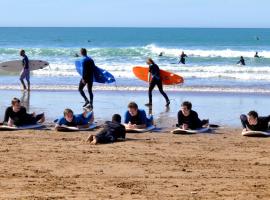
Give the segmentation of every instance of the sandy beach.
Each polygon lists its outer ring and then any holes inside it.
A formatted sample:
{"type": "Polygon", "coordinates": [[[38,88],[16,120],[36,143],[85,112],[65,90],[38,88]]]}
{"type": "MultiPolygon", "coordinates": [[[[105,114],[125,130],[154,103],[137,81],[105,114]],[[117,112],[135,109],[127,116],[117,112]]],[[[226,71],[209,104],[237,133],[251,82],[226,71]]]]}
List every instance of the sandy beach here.
{"type": "Polygon", "coordinates": [[[269,138],[252,138],[242,137],[239,129],[221,129],[214,133],[193,135],[171,135],[167,129],[158,133],[136,134],[127,134],[128,141],[105,145],[92,146],[83,142],[87,137],[88,133],[74,133],[62,134],[51,131],[35,131],[1,132],[0,137],[1,142],[0,151],[0,199],[7,199],[244,199],[270,199],[269,175],[270,177],[269,138]]]}

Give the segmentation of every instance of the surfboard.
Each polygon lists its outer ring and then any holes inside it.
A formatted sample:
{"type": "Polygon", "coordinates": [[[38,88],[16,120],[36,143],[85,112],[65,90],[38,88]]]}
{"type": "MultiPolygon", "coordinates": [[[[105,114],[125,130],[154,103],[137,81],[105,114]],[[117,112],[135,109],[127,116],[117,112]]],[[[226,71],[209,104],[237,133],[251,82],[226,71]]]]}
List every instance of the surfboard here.
{"type": "Polygon", "coordinates": [[[17,126],[12,127],[4,125],[1,125],[0,127],[0,131],[13,131],[24,130],[39,129],[45,127],[43,124],[34,124],[36,125],[31,125],[21,126],[15,127],[17,126]]]}
{"type": "Polygon", "coordinates": [[[126,128],[126,132],[129,133],[143,133],[151,131],[155,129],[157,127],[153,125],[152,125],[150,126],[145,129],[130,129],[126,128]]]}
{"type": "MultiPolygon", "coordinates": [[[[176,74],[166,71],[160,69],[160,74],[162,81],[163,84],[166,85],[174,85],[184,83],[184,78],[176,74]]],[[[148,78],[149,68],[147,67],[143,67],[137,66],[133,68],[133,72],[134,74],[137,78],[146,82],[148,82],[148,78]]]]}
{"type": "MultiPolygon", "coordinates": [[[[106,84],[104,83],[107,83],[109,84],[115,82],[115,79],[113,75],[107,71],[96,66],[94,70],[94,82],[106,84]]],[[[81,61],[79,60],[75,62],[76,69],[78,73],[82,76],[82,72],[83,68],[82,69],[81,61]]]]}
{"type": "MultiPolygon", "coordinates": [[[[12,61],[9,61],[1,63],[0,64],[0,69],[10,72],[19,72],[23,69],[23,65],[21,60],[16,60],[12,61]]],[[[45,61],[39,60],[30,60],[29,63],[29,67],[30,71],[32,71],[42,69],[50,65],[49,64],[49,63],[45,61]]]]}
{"type": "Polygon", "coordinates": [[[242,134],[243,136],[256,137],[270,137],[270,132],[256,131],[243,131],[242,134]]]}
{"type": "Polygon", "coordinates": [[[210,132],[211,130],[210,128],[206,127],[207,128],[203,128],[194,130],[187,130],[181,129],[179,128],[172,131],[171,132],[171,133],[176,134],[192,134],[203,133],[210,132]]]}
{"type": "Polygon", "coordinates": [[[70,127],[66,126],[60,126],[56,128],[56,131],[61,132],[74,132],[85,131],[89,131],[94,129],[98,126],[96,124],[93,124],[89,125],[89,127],[85,128],[70,127]]]}

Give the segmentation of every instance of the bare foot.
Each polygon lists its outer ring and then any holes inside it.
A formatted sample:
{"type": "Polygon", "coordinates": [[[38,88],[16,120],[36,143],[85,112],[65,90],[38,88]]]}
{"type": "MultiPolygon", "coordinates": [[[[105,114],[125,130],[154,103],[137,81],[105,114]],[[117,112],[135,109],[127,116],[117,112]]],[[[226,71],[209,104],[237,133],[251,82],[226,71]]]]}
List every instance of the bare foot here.
{"type": "Polygon", "coordinates": [[[97,143],[96,137],[94,136],[93,135],[93,139],[91,143],[89,144],[93,145],[96,145],[97,143]]]}
{"type": "Polygon", "coordinates": [[[87,142],[91,143],[93,141],[94,137],[93,135],[89,135],[89,136],[86,141],[87,142]]]}

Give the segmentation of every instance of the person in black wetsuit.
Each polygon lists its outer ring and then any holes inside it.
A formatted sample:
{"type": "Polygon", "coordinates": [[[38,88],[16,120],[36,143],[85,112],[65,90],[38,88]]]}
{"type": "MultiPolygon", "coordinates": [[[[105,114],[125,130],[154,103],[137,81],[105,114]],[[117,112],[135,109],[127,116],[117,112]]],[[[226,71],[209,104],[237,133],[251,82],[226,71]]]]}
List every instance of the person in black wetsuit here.
{"type": "Polygon", "coordinates": [[[255,111],[251,111],[246,115],[242,114],[240,117],[241,123],[242,123],[243,131],[268,131],[269,129],[270,115],[265,117],[259,117],[257,112],[255,111]]]}
{"type": "Polygon", "coordinates": [[[177,126],[185,130],[191,129],[192,130],[198,129],[208,125],[209,124],[209,120],[200,120],[198,116],[197,112],[193,111],[192,109],[192,105],[190,102],[186,101],[184,102],[183,102],[181,106],[181,110],[178,113],[178,122],[177,126]]]}
{"type": "Polygon", "coordinates": [[[259,57],[258,52],[256,52],[254,56],[254,58],[260,58],[260,55],[259,57]]]}
{"type": "Polygon", "coordinates": [[[125,126],[121,124],[121,116],[118,114],[114,114],[112,118],[112,121],[109,121],[105,122],[105,123],[102,130],[95,136],[93,135],[89,135],[88,139],[87,137],[87,142],[89,142],[94,145],[99,144],[97,143],[103,144],[116,142],[119,139],[124,140],[126,136],[126,131],[125,126]]]}
{"type": "Polygon", "coordinates": [[[23,68],[20,74],[20,80],[23,87],[23,90],[27,90],[30,91],[30,73],[29,60],[25,53],[25,50],[21,49],[23,50],[20,50],[20,56],[23,57],[22,62],[23,68]],[[25,80],[26,78],[27,84],[28,87],[27,88],[24,82],[24,78],[25,80]]]}
{"type": "Polygon", "coordinates": [[[26,112],[26,108],[22,106],[20,100],[17,98],[13,98],[12,103],[11,101],[11,106],[7,108],[5,113],[4,120],[3,124],[10,126],[16,126],[33,125],[37,123],[42,123],[45,121],[45,117],[44,113],[37,115],[35,113],[29,114],[26,112]]]}
{"type": "Polygon", "coordinates": [[[185,58],[188,57],[184,52],[184,50],[180,56],[180,58],[179,65],[180,63],[185,64],[186,62],[185,58]]]}
{"type": "Polygon", "coordinates": [[[150,58],[147,61],[148,66],[149,64],[149,89],[148,93],[149,97],[149,103],[145,104],[147,106],[152,106],[152,92],[156,85],[157,85],[160,92],[162,94],[166,101],[166,106],[168,106],[170,105],[170,101],[166,93],[164,92],[163,87],[162,81],[160,75],[160,70],[157,64],[150,58]]]}
{"type": "Polygon", "coordinates": [[[239,61],[236,63],[244,66],[246,65],[245,62],[245,61],[243,57],[244,56],[241,56],[239,61]]]}
{"type": "Polygon", "coordinates": [[[83,58],[81,61],[82,66],[83,70],[82,75],[82,79],[80,80],[79,87],[79,91],[81,95],[84,99],[85,101],[85,105],[84,103],[83,107],[93,109],[93,99],[94,97],[92,89],[93,85],[94,75],[95,62],[94,64],[94,60],[87,56],[87,50],[84,48],[81,49],[81,54],[83,58]],[[90,102],[89,100],[86,96],[83,89],[86,85],[89,93],[90,98],[90,102]]]}

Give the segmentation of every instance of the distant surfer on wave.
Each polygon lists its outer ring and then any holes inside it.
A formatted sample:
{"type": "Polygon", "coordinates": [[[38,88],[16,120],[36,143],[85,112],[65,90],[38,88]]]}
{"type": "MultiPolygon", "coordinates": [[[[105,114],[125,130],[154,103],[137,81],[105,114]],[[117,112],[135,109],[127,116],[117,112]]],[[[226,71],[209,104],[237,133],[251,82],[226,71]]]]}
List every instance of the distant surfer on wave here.
{"type": "Polygon", "coordinates": [[[245,60],[244,60],[243,56],[241,56],[239,61],[236,63],[239,64],[243,66],[247,65],[245,64],[245,60]]]}
{"type": "Polygon", "coordinates": [[[20,80],[23,87],[23,90],[27,90],[30,91],[30,73],[29,64],[29,60],[25,53],[25,50],[22,49],[20,52],[20,56],[23,58],[22,61],[23,68],[20,74],[20,80]],[[26,86],[24,82],[24,79],[26,79],[28,87],[28,89],[26,86]]]}
{"type": "Polygon", "coordinates": [[[150,58],[148,58],[147,63],[149,66],[149,78],[148,76],[149,84],[149,92],[148,90],[149,98],[149,103],[145,104],[147,106],[152,106],[152,92],[156,85],[157,85],[160,92],[162,94],[166,101],[166,106],[168,106],[170,105],[170,101],[166,93],[164,92],[163,87],[162,81],[160,75],[160,70],[157,64],[150,58]]]}
{"type": "Polygon", "coordinates": [[[258,52],[256,52],[254,56],[256,58],[260,58],[260,55],[259,57],[258,52]]]}
{"type": "Polygon", "coordinates": [[[180,58],[179,65],[180,63],[185,64],[186,63],[186,59],[184,58],[189,57],[183,52],[185,51],[183,51],[180,56],[180,58]]]}
{"type": "Polygon", "coordinates": [[[84,48],[82,48],[80,52],[83,58],[81,61],[82,67],[82,78],[79,84],[79,91],[81,95],[84,99],[85,101],[85,105],[84,103],[83,107],[93,109],[93,98],[94,98],[92,90],[94,77],[94,72],[95,64],[93,60],[89,57],[87,55],[87,50],[84,48]],[[90,98],[90,102],[89,100],[86,96],[83,89],[86,85],[89,93],[90,98]]]}

